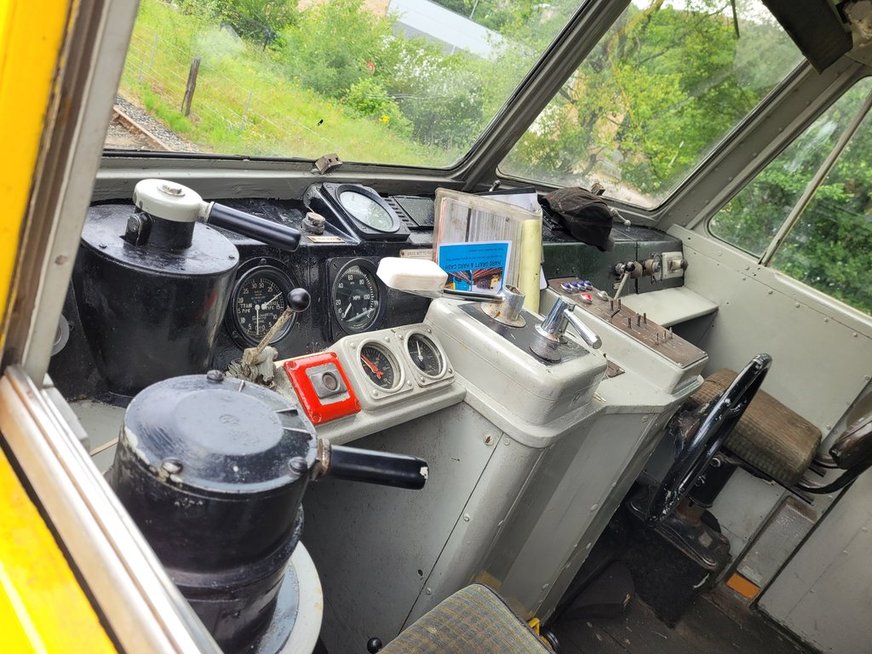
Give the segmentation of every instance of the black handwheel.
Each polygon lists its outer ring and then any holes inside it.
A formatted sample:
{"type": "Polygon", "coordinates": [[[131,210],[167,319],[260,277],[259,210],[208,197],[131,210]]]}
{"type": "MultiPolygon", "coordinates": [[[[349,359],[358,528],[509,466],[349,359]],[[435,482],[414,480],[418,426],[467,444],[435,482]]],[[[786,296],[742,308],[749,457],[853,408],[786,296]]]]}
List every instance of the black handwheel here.
{"type": "Polygon", "coordinates": [[[760,387],[772,363],[772,358],[767,354],[757,354],[738,375],[722,395],[704,407],[704,413],[698,419],[699,426],[681,449],[656,492],[647,512],[647,521],[658,522],[669,516],[681,500],[686,496],[734,428],[760,387]]]}

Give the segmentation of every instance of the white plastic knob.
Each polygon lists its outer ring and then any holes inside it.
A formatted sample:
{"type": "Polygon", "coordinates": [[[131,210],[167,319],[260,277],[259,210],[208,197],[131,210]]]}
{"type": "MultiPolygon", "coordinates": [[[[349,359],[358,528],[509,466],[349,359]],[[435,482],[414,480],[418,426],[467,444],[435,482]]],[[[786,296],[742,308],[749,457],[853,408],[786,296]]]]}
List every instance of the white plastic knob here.
{"type": "Polygon", "coordinates": [[[191,189],[175,182],[151,178],[139,181],[134,188],[133,201],[136,207],[153,216],[175,222],[195,222],[203,213],[208,205],[202,200],[201,196],[191,189]]]}

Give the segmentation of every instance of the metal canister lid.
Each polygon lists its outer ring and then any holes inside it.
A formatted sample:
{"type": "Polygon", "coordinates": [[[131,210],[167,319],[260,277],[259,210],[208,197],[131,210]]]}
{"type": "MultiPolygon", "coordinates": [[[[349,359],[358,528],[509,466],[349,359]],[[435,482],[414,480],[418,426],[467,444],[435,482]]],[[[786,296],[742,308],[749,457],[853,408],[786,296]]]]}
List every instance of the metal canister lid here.
{"type": "Polygon", "coordinates": [[[207,375],[193,375],[173,378],[153,384],[138,394],[127,408],[120,445],[127,448],[153,475],[179,486],[215,494],[234,495],[274,491],[296,481],[314,465],[317,451],[314,427],[297,404],[268,389],[214,372],[207,375]]]}

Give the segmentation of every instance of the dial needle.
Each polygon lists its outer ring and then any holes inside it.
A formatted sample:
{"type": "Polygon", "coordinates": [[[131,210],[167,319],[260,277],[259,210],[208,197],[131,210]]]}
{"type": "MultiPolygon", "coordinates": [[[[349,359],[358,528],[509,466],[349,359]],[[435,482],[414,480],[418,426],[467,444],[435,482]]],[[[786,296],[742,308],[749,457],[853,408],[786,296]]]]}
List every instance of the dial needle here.
{"type": "Polygon", "coordinates": [[[420,341],[416,341],[416,346],[418,354],[419,361],[423,362],[423,355],[421,350],[420,341]]]}
{"type": "Polygon", "coordinates": [[[255,305],[256,313],[256,326],[255,333],[258,334],[260,333],[260,328],[259,324],[260,318],[260,305],[255,305]]]}
{"type": "Polygon", "coordinates": [[[360,354],[361,359],[377,378],[380,379],[383,377],[384,373],[379,369],[377,365],[364,355],[360,354]]]}
{"type": "Polygon", "coordinates": [[[270,304],[283,295],[283,294],[281,291],[269,300],[261,305],[265,310],[269,304],[270,304]]]}
{"type": "Polygon", "coordinates": [[[343,319],[347,318],[348,314],[350,311],[352,307],[352,305],[350,302],[347,307],[343,313],[342,316],[343,319]]]}
{"type": "Polygon", "coordinates": [[[376,309],[370,308],[352,317],[349,322],[353,323],[365,317],[370,314],[376,309]]]}

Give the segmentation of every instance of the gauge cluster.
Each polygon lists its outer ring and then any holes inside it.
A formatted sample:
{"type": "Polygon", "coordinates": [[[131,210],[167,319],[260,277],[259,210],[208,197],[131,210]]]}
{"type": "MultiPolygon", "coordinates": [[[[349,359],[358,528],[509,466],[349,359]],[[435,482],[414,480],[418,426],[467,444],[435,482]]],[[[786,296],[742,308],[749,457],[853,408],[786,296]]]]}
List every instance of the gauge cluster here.
{"type": "Polygon", "coordinates": [[[426,392],[431,387],[449,385],[455,376],[443,348],[428,326],[416,324],[342,338],[333,347],[344,367],[351,377],[357,390],[359,399],[364,408],[373,409],[426,392]]]}
{"type": "MultiPolygon", "coordinates": [[[[346,226],[349,219],[341,221],[322,207],[327,223],[322,234],[306,228],[306,204],[300,200],[224,200],[227,205],[265,219],[298,229],[303,233],[296,252],[285,252],[250,238],[229,232],[223,234],[238,248],[241,263],[237,271],[213,357],[212,366],[225,369],[233,360],[240,358],[244,349],[256,345],[285,309],[287,291],[300,286],[310,293],[312,300],[309,310],[295,315],[271,341],[281,359],[322,351],[343,337],[422,321],[429,304],[429,300],[389,289],[379,282],[375,274],[381,257],[399,256],[402,250],[423,248],[431,246],[430,234],[416,233],[412,239],[402,219],[397,231],[378,232],[381,236],[364,238],[346,226]]],[[[336,201],[343,201],[358,228],[391,230],[396,224],[397,209],[382,210],[386,205],[374,191],[358,185],[334,185],[336,201]]]]}

